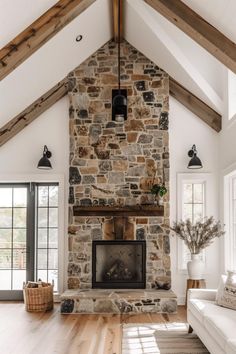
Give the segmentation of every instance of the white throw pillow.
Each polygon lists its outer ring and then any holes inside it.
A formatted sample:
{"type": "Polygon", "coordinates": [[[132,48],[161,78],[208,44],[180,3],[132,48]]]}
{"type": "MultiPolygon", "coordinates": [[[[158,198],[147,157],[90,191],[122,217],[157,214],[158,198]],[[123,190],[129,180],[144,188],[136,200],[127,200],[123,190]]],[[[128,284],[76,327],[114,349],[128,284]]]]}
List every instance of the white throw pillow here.
{"type": "Polygon", "coordinates": [[[221,306],[236,310],[236,272],[231,271],[227,271],[228,274],[226,278],[224,284],[224,276],[222,276],[222,281],[219,286],[216,298],[217,304],[221,306]]]}
{"type": "Polygon", "coordinates": [[[227,276],[226,274],[222,274],[220,280],[217,291],[216,296],[216,302],[219,306],[219,302],[223,295],[224,291],[225,284],[226,282],[227,276]]]}

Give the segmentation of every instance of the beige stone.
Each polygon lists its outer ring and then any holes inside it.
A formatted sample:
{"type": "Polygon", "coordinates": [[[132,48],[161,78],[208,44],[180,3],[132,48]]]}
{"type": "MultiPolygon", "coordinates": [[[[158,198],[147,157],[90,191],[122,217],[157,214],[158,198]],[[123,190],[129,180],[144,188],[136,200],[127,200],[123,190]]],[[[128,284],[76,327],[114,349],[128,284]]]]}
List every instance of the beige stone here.
{"type": "Polygon", "coordinates": [[[113,163],[113,171],[126,171],[128,167],[128,161],[126,160],[114,160],[113,163]]]}
{"type": "Polygon", "coordinates": [[[127,139],[128,143],[133,143],[137,141],[138,133],[136,132],[128,132],[127,135],[127,139]]]}
{"type": "Polygon", "coordinates": [[[98,168],[94,166],[95,167],[91,166],[93,167],[80,167],[80,173],[83,175],[93,174],[97,174],[98,172],[98,168]]]}

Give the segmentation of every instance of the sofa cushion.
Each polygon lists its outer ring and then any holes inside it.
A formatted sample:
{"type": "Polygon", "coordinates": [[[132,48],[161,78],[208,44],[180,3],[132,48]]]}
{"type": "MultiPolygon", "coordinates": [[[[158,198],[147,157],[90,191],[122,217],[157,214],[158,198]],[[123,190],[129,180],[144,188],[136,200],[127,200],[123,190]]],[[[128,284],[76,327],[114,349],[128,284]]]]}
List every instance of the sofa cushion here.
{"type": "Polygon", "coordinates": [[[236,352],[236,340],[230,340],[227,342],[226,349],[227,354],[235,354],[236,352]]]}
{"type": "Polygon", "coordinates": [[[215,302],[207,300],[197,299],[190,299],[189,301],[188,308],[193,314],[200,322],[203,322],[204,314],[206,310],[211,312],[212,311],[213,313],[215,306],[216,308],[215,302]]]}
{"type": "Polygon", "coordinates": [[[216,305],[214,309],[218,311],[205,311],[204,319],[203,322],[206,329],[220,346],[225,350],[229,340],[234,340],[235,338],[236,316],[236,312],[232,310],[220,307],[216,305]]]}
{"type": "MultiPolygon", "coordinates": [[[[228,271],[228,274],[223,287],[223,293],[222,290],[221,291],[222,287],[221,285],[218,290],[217,300],[217,304],[231,309],[236,310],[236,272],[230,271],[228,271]]],[[[224,283],[224,278],[223,281],[224,283]]]]}

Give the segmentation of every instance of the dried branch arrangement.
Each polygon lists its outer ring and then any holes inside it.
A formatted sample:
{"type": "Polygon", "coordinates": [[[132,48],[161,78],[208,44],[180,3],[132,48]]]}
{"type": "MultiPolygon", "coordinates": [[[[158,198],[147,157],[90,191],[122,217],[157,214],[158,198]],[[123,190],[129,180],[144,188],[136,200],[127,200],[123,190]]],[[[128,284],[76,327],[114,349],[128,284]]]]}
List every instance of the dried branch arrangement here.
{"type": "Polygon", "coordinates": [[[188,219],[185,221],[175,222],[171,229],[176,233],[179,238],[183,240],[185,244],[188,248],[191,254],[199,254],[202,250],[210,245],[216,237],[220,237],[226,233],[223,230],[220,221],[216,222],[212,216],[208,218],[206,218],[202,221],[198,221],[194,224],[188,219]]]}

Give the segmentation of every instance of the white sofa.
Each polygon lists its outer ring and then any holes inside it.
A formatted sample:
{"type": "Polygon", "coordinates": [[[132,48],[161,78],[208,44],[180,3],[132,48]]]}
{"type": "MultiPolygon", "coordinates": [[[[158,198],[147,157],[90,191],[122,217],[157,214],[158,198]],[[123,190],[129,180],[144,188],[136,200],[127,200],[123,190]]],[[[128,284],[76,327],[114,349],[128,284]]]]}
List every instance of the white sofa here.
{"type": "Polygon", "coordinates": [[[236,354],[236,311],[216,305],[215,299],[216,297],[216,290],[202,289],[188,289],[187,310],[187,320],[189,324],[205,345],[211,354],[236,354]]]}

